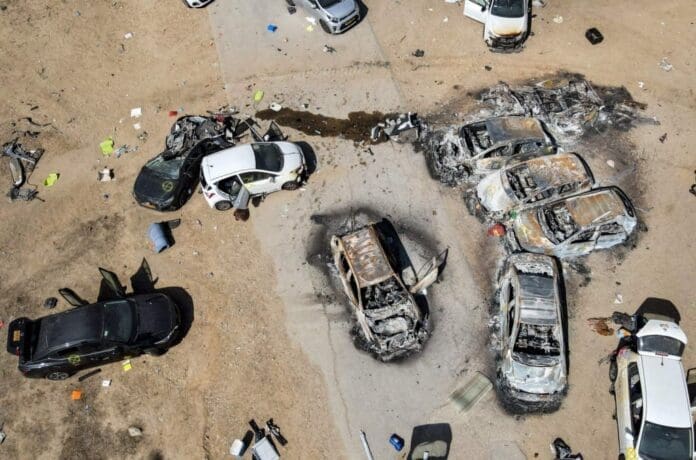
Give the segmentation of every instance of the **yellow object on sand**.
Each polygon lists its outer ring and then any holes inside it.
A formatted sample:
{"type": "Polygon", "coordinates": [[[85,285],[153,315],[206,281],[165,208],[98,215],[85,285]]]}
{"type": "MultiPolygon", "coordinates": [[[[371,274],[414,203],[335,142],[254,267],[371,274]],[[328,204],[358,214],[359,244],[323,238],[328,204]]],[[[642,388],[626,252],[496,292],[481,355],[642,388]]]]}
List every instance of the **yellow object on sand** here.
{"type": "Polygon", "coordinates": [[[43,183],[45,187],[50,187],[54,185],[58,179],[60,174],[56,173],[50,173],[46,178],[43,183]]]}
{"type": "Polygon", "coordinates": [[[122,364],[123,371],[126,372],[131,370],[133,368],[129,359],[122,364]]]}
{"type": "Polygon", "coordinates": [[[260,90],[257,90],[254,94],[253,98],[255,102],[259,102],[263,99],[264,95],[264,91],[260,90]]]}
{"type": "Polygon", "coordinates": [[[100,143],[100,147],[103,155],[108,156],[114,152],[114,141],[112,137],[109,137],[105,139],[100,143]]]}
{"type": "Polygon", "coordinates": [[[315,28],[311,25],[309,25],[306,27],[306,31],[308,32],[312,32],[314,29],[315,28]]]}

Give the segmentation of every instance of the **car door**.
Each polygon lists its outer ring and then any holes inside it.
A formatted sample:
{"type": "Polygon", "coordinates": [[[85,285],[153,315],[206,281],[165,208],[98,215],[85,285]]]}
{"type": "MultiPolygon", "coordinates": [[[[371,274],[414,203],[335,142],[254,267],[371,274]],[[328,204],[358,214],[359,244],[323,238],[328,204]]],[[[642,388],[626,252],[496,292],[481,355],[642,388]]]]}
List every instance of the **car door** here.
{"type": "Polygon", "coordinates": [[[498,170],[505,165],[513,154],[515,149],[510,145],[506,145],[502,146],[496,146],[478,155],[474,162],[475,168],[474,174],[484,174],[498,170]]]}
{"type": "Polygon", "coordinates": [[[279,185],[275,174],[263,171],[253,171],[240,174],[241,180],[252,196],[267,194],[279,190],[279,185]]]}
{"type": "Polygon", "coordinates": [[[465,0],[464,9],[464,15],[478,22],[485,24],[487,19],[489,8],[488,9],[489,3],[487,0],[465,0]]]}
{"type": "MultiPolygon", "coordinates": [[[[630,408],[628,386],[628,373],[625,360],[621,357],[617,357],[617,362],[618,370],[614,388],[616,405],[616,413],[617,427],[619,442],[619,451],[625,453],[628,447],[633,447],[627,444],[627,436],[632,436],[632,427],[630,421],[630,408]]],[[[634,367],[636,363],[631,363],[634,367]]]]}
{"type": "Polygon", "coordinates": [[[424,291],[437,280],[437,278],[446,260],[448,253],[448,248],[446,250],[434,257],[423,266],[419,271],[417,275],[417,283],[410,288],[410,293],[415,294],[424,291]]]}
{"type": "Polygon", "coordinates": [[[565,255],[581,255],[589,253],[595,248],[597,231],[594,227],[593,228],[585,229],[577,233],[561,244],[562,248],[559,252],[565,255]]]}
{"type": "Polygon", "coordinates": [[[596,243],[596,247],[599,249],[605,249],[621,243],[627,238],[626,232],[622,226],[617,223],[614,222],[605,224],[600,227],[596,243]]]}

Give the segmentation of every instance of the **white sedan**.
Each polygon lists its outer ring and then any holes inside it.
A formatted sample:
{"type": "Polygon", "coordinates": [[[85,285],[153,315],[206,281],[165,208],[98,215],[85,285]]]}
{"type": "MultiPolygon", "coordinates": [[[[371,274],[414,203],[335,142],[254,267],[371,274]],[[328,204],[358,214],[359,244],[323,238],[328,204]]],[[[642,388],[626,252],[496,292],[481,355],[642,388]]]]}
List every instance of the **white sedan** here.
{"type": "Polygon", "coordinates": [[[250,198],[262,196],[281,190],[296,190],[301,184],[306,174],[306,164],[303,152],[299,146],[290,142],[261,142],[232,147],[204,157],[201,166],[201,186],[204,197],[210,206],[222,211],[227,210],[233,207],[243,209],[250,198]]]}

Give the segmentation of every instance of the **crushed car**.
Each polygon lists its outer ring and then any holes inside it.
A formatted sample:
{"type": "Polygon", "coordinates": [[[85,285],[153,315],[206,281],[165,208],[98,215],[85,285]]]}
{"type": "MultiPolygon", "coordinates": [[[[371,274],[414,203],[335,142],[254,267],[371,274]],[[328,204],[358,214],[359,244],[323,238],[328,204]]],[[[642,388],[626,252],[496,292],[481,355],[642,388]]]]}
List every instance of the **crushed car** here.
{"type": "Polygon", "coordinates": [[[535,118],[511,116],[490,118],[465,125],[455,134],[452,129],[448,131],[435,131],[427,133],[424,143],[427,161],[431,174],[447,185],[458,185],[471,177],[488,174],[502,167],[512,159],[521,160],[532,157],[556,153],[555,141],[545,131],[541,122],[535,118]]]}
{"type": "Polygon", "coordinates": [[[612,360],[610,368],[610,378],[616,405],[616,417],[619,439],[619,458],[672,460],[677,459],[691,460],[695,458],[692,414],[694,409],[682,362],[682,355],[687,343],[687,337],[675,319],[658,314],[648,313],[634,317],[634,328],[623,329],[629,336],[622,340],[612,360]]]}
{"type": "Polygon", "coordinates": [[[549,412],[558,409],[567,389],[566,333],[564,328],[565,316],[565,304],[564,291],[557,261],[552,257],[539,254],[521,253],[510,255],[505,262],[499,278],[498,315],[497,385],[501,401],[506,409],[513,412],[549,412]]]}
{"type": "Polygon", "coordinates": [[[464,0],[464,15],[484,25],[483,38],[491,51],[504,52],[520,51],[529,35],[530,17],[530,10],[531,6],[529,0],[464,0]]]}
{"type": "Polygon", "coordinates": [[[429,317],[416,300],[415,294],[421,295],[436,280],[446,258],[447,251],[435,257],[423,267],[409,286],[404,280],[404,273],[413,273],[412,267],[408,267],[399,275],[394,269],[398,266],[392,253],[384,250],[386,245],[377,224],[370,224],[345,234],[332,236],[330,244],[334,262],[346,295],[353,310],[357,324],[355,331],[356,342],[378,359],[385,362],[420,352],[429,336],[429,317]]]}
{"type": "Polygon", "coordinates": [[[589,167],[581,157],[574,153],[559,153],[559,154],[534,158],[507,166],[483,178],[476,187],[473,203],[468,206],[476,213],[483,213],[496,220],[500,219],[513,210],[518,210],[531,206],[536,206],[590,190],[594,187],[594,177],[589,167]]]}
{"type": "Polygon", "coordinates": [[[509,247],[514,251],[526,251],[536,253],[543,253],[560,257],[573,257],[585,255],[597,249],[607,249],[627,241],[637,225],[637,218],[633,205],[621,189],[612,186],[598,189],[520,211],[515,218],[505,224],[507,229],[506,238],[509,247]]]}
{"type": "Polygon", "coordinates": [[[324,32],[331,34],[339,34],[344,32],[357,24],[360,20],[360,8],[357,0],[286,0],[288,7],[300,7],[316,21],[318,22],[324,32]]]}
{"type": "Polygon", "coordinates": [[[60,294],[75,308],[33,320],[25,317],[14,319],[8,327],[7,351],[19,357],[18,367],[25,377],[64,380],[81,370],[144,354],[161,355],[178,340],[181,323],[180,307],[167,295],[160,293],[127,295],[114,273],[99,268],[103,278],[117,299],[88,304],[69,289],[59,289],[60,294]]]}
{"type": "Polygon", "coordinates": [[[238,119],[228,114],[220,114],[212,116],[185,116],[180,118],[173,124],[165,141],[165,150],[147,162],[140,171],[134,184],[133,195],[135,199],[141,206],[161,211],[173,211],[182,207],[188,200],[196,188],[201,161],[208,154],[233,146],[236,138],[249,127],[238,119]]]}
{"type": "Polygon", "coordinates": [[[220,211],[225,211],[233,208],[246,210],[246,204],[251,198],[264,196],[282,190],[297,190],[306,178],[307,166],[304,154],[301,147],[294,143],[282,141],[260,142],[236,146],[207,156],[203,159],[200,174],[201,190],[209,206],[220,211]]]}

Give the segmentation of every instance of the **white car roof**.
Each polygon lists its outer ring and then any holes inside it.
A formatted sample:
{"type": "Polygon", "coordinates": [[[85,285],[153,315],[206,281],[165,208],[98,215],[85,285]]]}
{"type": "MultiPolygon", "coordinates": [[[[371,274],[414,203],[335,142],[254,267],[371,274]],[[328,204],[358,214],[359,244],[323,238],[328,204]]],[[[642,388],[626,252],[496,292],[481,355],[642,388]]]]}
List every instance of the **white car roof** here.
{"type": "Polygon", "coordinates": [[[643,402],[646,412],[646,421],[670,427],[690,428],[692,424],[690,406],[684,371],[680,360],[669,359],[657,356],[648,356],[642,355],[640,359],[643,372],[643,393],[646,398],[643,402]]]}
{"type": "Polygon", "coordinates": [[[677,340],[687,345],[687,337],[683,330],[675,322],[652,319],[646,322],[646,324],[638,331],[636,335],[638,338],[646,336],[657,335],[669,337],[677,340]]]}
{"type": "Polygon", "coordinates": [[[204,157],[202,162],[202,166],[206,179],[214,182],[216,179],[233,174],[238,172],[250,170],[255,168],[256,162],[253,150],[250,144],[246,144],[229,148],[204,157]]]}

